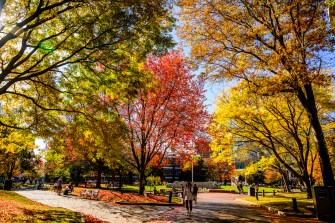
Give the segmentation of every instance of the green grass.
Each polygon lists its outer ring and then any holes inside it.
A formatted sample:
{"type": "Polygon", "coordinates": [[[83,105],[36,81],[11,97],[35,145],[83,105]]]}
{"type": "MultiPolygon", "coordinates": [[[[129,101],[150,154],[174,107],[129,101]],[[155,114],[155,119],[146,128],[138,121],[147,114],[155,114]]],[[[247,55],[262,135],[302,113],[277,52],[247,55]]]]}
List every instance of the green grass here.
{"type": "Polygon", "coordinates": [[[10,223],[19,222],[34,222],[38,223],[47,222],[81,222],[81,216],[79,213],[62,208],[50,207],[30,200],[11,191],[0,191],[0,204],[1,208],[0,213],[0,222],[6,222],[10,223]]]}
{"type": "Polygon", "coordinates": [[[280,192],[273,196],[273,194],[265,194],[265,197],[262,197],[260,193],[258,202],[255,197],[251,197],[243,198],[243,200],[245,200],[262,205],[267,206],[283,211],[293,211],[291,205],[292,207],[292,198],[296,198],[298,207],[299,210],[305,213],[312,213],[311,209],[314,205],[313,204],[313,200],[311,199],[307,199],[307,194],[303,192],[290,193],[286,193],[280,192]]]}
{"type": "MultiPolygon", "coordinates": [[[[259,192],[262,192],[264,190],[265,193],[270,193],[270,192],[272,193],[274,189],[277,193],[277,190],[279,190],[279,188],[262,187],[259,187],[259,192]]],[[[238,191],[236,186],[221,186],[221,188],[219,189],[226,190],[234,190],[235,192],[239,192],[238,191]]],[[[248,186],[243,186],[243,190],[245,193],[248,192],[248,186]]]]}
{"type": "MultiPolygon", "coordinates": [[[[123,185],[122,190],[131,191],[138,192],[139,190],[139,186],[135,186],[127,185],[125,186],[124,187],[123,185]]],[[[158,185],[160,186],[156,186],[157,191],[160,191],[160,189],[170,189],[172,188],[167,188],[166,185],[158,185]]],[[[154,186],[145,186],[145,191],[152,191],[154,190],[154,186]]]]}

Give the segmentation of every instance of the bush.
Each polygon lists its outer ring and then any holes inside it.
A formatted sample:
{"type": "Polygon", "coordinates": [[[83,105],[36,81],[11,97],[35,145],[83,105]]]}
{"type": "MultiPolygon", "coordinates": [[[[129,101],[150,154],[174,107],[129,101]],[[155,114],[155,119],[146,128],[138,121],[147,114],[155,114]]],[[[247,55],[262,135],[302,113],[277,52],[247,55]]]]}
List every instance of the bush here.
{"type": "Polygon", "coordinates": [[[156,177],[151,175],[152,176],[147,177],[147,181],[151,184],[150,185],[154,186],[159,185],[161,184],[161,180],[159,176],[156,177]]]}

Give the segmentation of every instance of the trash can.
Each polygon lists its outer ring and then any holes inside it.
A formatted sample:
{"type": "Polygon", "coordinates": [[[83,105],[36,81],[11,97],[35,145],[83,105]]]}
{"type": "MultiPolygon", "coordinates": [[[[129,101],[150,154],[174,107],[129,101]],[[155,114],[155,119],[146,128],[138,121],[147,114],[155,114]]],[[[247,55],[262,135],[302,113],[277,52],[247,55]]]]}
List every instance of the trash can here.
{"type": "Polygon", "coordinates": [[[248,187],[248,195],[251,196],[255,196],[255,188],[253,187],[248,187]]]}
{"type": "Polygon", "coordinates": [[[313,193],[313,200],[317,218],[320,220],[331,220],[335,218],[334,206],[333,205],[332,196],[334,196],[334,188],[330,187],[322,186],[314,186],[312,191],[313,193]]]}
{"type": "Polygon", "coordinates": [[[333,186],[329,187],[328,187],[330,191],[331,201],[332,199],[332,204],[333,212],[332,210],[333,216],[334,219],[335,217],[335,187],[333,186]]]}
{"type": "Polygon", "coordinates": [[[3,189],[6,190],[11,190],[12,186],[12,180],[8,179],[7,178],[4,182],[4,186],[3,189]]]}

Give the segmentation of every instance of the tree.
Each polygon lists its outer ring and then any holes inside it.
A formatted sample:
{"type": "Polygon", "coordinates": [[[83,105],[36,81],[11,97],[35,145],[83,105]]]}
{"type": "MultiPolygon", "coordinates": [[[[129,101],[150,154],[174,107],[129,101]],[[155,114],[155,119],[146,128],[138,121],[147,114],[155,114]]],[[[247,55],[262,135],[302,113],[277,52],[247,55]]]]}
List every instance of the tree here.
{"type": "MultiPolygon", "coordinates": [[[[231,91],[231,95],[220,102],[218,109],[215,115],[216,121],[212,129],[214,133],[218,131],[230,132],[230,135],[218,139],[213,141],[213,149],[218,153],[225,149],[230,150],[230,153],[256,151],[261,156],[269,157],[274,156],[281,166],[288,170],[305,184],[309,198],[311,195],[311,186],[314,164],[316,157],[316,146],[313,142],[310,124],[306,113],[297,99],[287,94],[281,94],[271,97],[255,95],[241,84],[231,91]],[[236,140],[243,144],[239,147],[241,151],[235,148],[236,140]],[[223,147],[225,142],[231,142],[229,146],[223,147]]],[[[253,166],[257,166],[256,162],[253,166]]]]}
{"type": "Polygon", "coordinates": [[[191,149],[191,141],[195,139],[204,128],[207,114],[204,108],[204,96],[203,83],[198,80],[190,73],[185,60],[181,52],[172,51],[160,57],[150,56],[145,65],[146,72],[152,72],[153,76],[153,80],[149,88],[143,89],[138,89],[137,94],[135,99],[123,104],[118,110],[128,129],[125,143],[127,147],[125,160],[138,171],[140,187],[139,193],[143,195],[145,187],[145,179],[151,173],[147,171],[149,166],[159,166],[162,162],[167,151],[174,151],[191,149]]]}
{"type": "Polygon", "coordinates": [[[327,5],[329,9],[329,17],[331,25],[333,30],[335,30],[335,1],[333,0],[327,0],[326,3],[327,1],[327,5]]]}
{"type": "MultiPolygon", "coordinates": [[[[57,165],[61,164],[65,167],[77,166],[77,168],[83,165],[90,166],[85,169],[92,170],[96,172],[97,180],[96,188],[101,188],[101,178],[103,170],[109,166],[111,167],[118,163],[118,157],[117,155],[123,147],[122,142],[123,133],[124,129],[124,125],[118,117],[112,117],[112,114],[108,119],[100,113],[100,119],[89,119],[81,115],[72,116],[72,120],[67,125],[63,132],[54,136],[50,140],[49,149],[48,153],[49,165],[53,163],[57,165]],[[57,154],[58,159],[53,159],[51,154],[57,154]]],[[[91,112],[99,112],[92,105],[91,112]]]]}
{"type": "Polygon", "coordinates": [[[72,107],[70,102],[81,99],[86,92],[84,91],[95,85],[104,85],[108,87],[119,80],[114,77],[129,52],[137,52],[142,58],[151,51],[158,52],[172,45],[170,36],[168,33],[174,21],[169,14],[169,1],[163,0],[148,1],[144,0],[109,1],[101,0],[53,0],[49,1],[41,0],[3,0],[0,5],[0,100],[12,109],[21,110],[24,122],[19,118],[8,120],[3,119],[7,114],[2,115],[0,121],[1,125],[17,128],[26,128],[41,122],[45,111],[64,111],[71,112],[78,111],[85,112],[78,107],[72,107]],[[79,89],[77,83],[84,80],[91,84],[79,89]],[[109,75],[114,72],[114,76],[109,75]]]}
{"type": "Polygon", "coordinates": [[[331,75],[327,61],[334,45],[334,38],[326,17],[326,7],[324,1],[312,1],[306,0],[283,1],[265,0],[259,1],[247,0],[233,1],[229,0],[225,1],[198,1],[180,0],[179,4],[181,8],[180,13],[183,21],[180,34],[191,46],[191,54],[195,64],[202,64],[205,70],[204,75],[214,80],[229,79],[243,79],[248,81],[250,85],[257,87],[256,91],[261,95],[270,95],[280,92],[291,92],[297,97],[307,113],[315,136],[322,173],[324,186],[335,185],[334,178],[327,148],[319,117],[314,91],[316,87],[326,85],[331,75]]]}
{"type": "MultiPolygon", "coordinates": [[[[30,132],[19,130],[15,130],[4,127],[1,128],[0,145],[0,176],[4,177],[11,180],[14,174],[23,173],[27,173],[34,176],[38,175],[38,171],[40,166],[40,160],[34,152],[35,147],[35,139],[30,132]]],[[[11,184],[7,189],[11,189],[11,184]]]]}
{"type": "Polygon", "coordinates": [[[208,174],[210,179],[218,179],[220,183],[221,182],[225,182],[224,183],[225,186],[228,182],[230,183],[232,178],[234,177],[235,170],[235,166],[226,161],[227,162],[221,161],[217,161],[212,157],[208,158],[210,159],[205,160],[205,165],[207,166],[208,170],[208,174]]]}

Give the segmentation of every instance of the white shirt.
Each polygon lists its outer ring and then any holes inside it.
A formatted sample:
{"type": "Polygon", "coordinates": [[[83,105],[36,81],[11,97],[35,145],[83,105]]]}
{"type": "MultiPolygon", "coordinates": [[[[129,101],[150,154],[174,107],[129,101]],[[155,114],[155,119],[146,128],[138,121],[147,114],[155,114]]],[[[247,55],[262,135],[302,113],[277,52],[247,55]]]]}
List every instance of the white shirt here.
{"type": "Polygon", "coordinates": [[[184,196],[185,200],[193,200],[193,195],[191,189],[192,189],[192,185],[188,186],[190,187],[186,186],[185,187],[184,192],[185,198],[184,196]]]}

